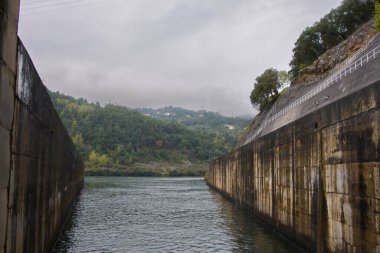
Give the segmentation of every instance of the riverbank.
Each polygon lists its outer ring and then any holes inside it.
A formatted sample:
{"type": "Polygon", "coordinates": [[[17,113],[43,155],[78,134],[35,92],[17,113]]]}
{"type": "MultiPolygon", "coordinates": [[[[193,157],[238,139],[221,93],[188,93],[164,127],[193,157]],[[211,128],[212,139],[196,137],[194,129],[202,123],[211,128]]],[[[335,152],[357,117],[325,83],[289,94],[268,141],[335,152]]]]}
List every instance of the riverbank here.
{"type": "Polygon", "coordinates": [[[156,162],[152,163],[137,163],[132,165],[126,166],[120,166],[116,168],[107,168],[103,167],[95,168],[85,168],[85,176],[132,176],[155,177],[178,177],[195,176],[199,176],[204,177],[208,170],[208,164],[206,163],[192,164],[194,163],[183,163],[179,164],[173,163],[163,163],[156,162]]]}

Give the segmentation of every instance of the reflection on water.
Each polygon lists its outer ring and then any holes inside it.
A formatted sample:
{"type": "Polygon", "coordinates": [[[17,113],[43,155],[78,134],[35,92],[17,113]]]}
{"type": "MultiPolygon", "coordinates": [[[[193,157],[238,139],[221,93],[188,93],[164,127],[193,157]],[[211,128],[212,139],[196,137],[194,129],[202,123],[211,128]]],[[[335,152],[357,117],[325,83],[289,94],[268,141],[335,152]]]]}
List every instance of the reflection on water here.
{"type": "Polygon", "coordinates": [[[132,178],[88,177],[85,181],[85,187],[73,209],[73,213],[53,252],[263,252],[267,253],[276,252],[295,252],[294,248],[271,230],[263,225],[244,211],[225,199],[219,194],[208,188],[201,178],[132,178]]]}

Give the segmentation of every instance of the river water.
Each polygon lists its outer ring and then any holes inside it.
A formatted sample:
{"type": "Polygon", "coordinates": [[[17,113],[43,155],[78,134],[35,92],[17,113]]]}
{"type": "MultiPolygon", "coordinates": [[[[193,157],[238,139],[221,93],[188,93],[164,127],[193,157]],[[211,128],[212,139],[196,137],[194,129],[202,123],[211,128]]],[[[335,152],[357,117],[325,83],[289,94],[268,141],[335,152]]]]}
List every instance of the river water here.
{"type": "Polygon", "coordinates": [[[210,189],[201,178],[147,178],[119,177],[86,177],[84,187],[73,209],[73,213],[59,239],[54,252],[190,252],[294,252],[295,248],[281,237],[243,210],[224,198],[218,193],[210,189]]]}

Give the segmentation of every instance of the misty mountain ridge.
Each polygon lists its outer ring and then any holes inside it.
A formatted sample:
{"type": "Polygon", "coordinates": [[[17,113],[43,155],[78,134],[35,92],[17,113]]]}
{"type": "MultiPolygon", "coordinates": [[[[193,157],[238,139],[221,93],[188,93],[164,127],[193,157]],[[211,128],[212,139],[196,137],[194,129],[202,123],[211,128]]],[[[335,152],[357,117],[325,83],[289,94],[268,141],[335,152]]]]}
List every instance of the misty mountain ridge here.
{"type": "Polygon", "coordinates": [[[133,109],[149,117],[160,120],[182,124],[194,130],[212,130],[220,133],[224,133],[228,132],[233,134],[236,136],[241,133],[251,120],[239,117],[230,117],[224,116],[218,113],[205,110],[192,110],[186,109],[179,107],[169,106],[164,107],[156,109],[150,108],[139,108],[133,109]]]}

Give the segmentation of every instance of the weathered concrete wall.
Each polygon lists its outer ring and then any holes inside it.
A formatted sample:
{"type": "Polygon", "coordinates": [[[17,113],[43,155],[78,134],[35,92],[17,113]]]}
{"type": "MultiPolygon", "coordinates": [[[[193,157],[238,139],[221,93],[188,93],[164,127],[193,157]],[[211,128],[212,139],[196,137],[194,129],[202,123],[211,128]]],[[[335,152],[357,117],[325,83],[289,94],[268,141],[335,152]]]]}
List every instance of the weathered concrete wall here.
{"type": "Polygon", "coordinates": [[[5,252],[7,233],[8,203],[11,163],[11,149],[10,147],[14,110],[16,83],[16,63],[17,41],[18,16],[19,10],[19,1],[17,0],[10,1],[4,0],[0,0],[0,252],[5,252]]]}
{"type": "Polygon", "coordinates": [[[248,144],[226,155],[211,162],[209,170],[209,184],[247,208],[271,226],[306,250],[317,252],[380,252],[380,162],[379,156],[380,112],[380,82],[378,81],[356,92],[327,105],[248,144]]]}
{"type": "Polygon", "coordinates": [[[66,130],[53,106],[46,89],[42,83],[28,55],[21,42],[17,42],[17,22],[19,2],[14,0],[0,0],[1,35],[0,106],[0,253],[7,252],[49,252],[53,246],[71,206],[73,199],[81,188],[83,184],[83,162],[74,147],[66,130]]]}

